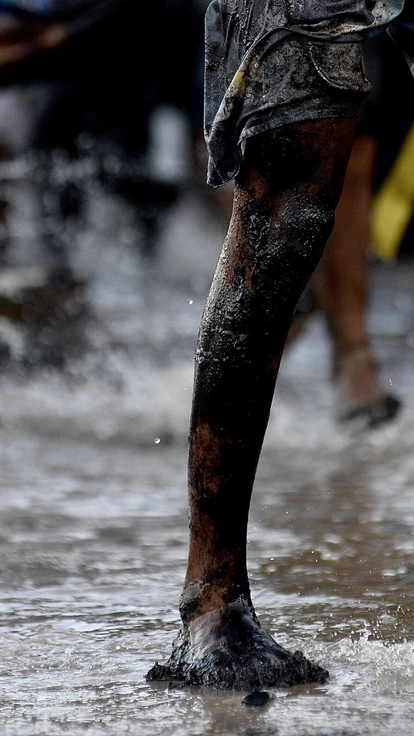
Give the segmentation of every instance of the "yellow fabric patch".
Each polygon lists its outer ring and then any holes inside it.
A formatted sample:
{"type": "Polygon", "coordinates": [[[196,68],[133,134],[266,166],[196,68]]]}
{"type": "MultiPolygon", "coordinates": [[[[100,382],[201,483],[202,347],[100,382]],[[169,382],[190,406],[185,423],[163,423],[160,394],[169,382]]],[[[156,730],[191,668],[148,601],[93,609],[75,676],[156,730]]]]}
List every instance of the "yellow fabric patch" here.
{"type": "Polygon", "coordinates": [[[375,197],[372,210],[372,236],[374,252],[382,259],[386,260],[395,257],[410,221],[414,210],[414,124],[406,137],[399,153],[389,174],[375,197]]]}

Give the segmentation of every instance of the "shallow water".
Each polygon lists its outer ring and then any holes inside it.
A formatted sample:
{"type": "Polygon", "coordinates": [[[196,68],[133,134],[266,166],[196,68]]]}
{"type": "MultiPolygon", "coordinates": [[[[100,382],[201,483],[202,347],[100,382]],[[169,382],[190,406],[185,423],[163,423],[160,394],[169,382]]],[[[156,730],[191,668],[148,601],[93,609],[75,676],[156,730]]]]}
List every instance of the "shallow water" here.
{"type": "Polygon", "coordinates": [[[166,689],[165,684],[146,684],[144,676],[155,660],[165,660],[178,625],[177,607],[187,554],[187,514],[185,484],[186,442],[192,375],[192,356],[199,317],[221,235],[190,197],[182,202],[169,221],[157,266],[144,265],[128,240],[133,224],[121,207],[94,194],[87,232],[79,235],[73,257],[89,279],[89,296],[95,315],[85,328],[92,350],[69,366],[66,376],[42,369],[30,376],[8,373],[1,376],[0,476],[0,623],[2,633],[0,731],[7,736],[134,734],[174,735],[223,734],[242,736],[379,736],[390,733],[411,734],[414,715],[414,457],[411,450],[414,427],[413,322],[410,307],[411,266],[378,270],[369,323],[385,379],[405,401],[405,410],[394,424],[374,432],[341,428],[335,424],[327,345],[319,319],[314,319],[284,361],[254,495],[249,534],[249,567],[253,595],[262,624],[287,648],[299,648],[331,671],[329,684],[274,691],[269,705],[258,709],[241,707],[242,693],[166,689]]]}

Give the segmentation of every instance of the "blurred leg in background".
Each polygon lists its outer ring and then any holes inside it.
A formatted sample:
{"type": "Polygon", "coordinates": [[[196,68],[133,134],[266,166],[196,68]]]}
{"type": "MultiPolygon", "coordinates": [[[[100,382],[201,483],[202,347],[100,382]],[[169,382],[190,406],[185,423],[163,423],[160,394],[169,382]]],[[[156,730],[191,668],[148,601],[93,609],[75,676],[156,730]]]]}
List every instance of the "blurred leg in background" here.
{"type": "MultiPolygon", "coordinates": [[[[361,419],[370,427],[395,418],[401,405],[398,398],[384,390],[367,333],[367,301],[369,290],[370,263],[372,259],[371,214],[376,185],[386,174],[397,154],[402,140],[413,118],[412,105],[406,103],[405,89],[413,83],[405,62],[386,34],[365,42],[364,51],[366,71],[374,89],[363,104],[358,122],[357,135],[349,162],[342,195],[336,211],[336,223],[322,259],[311,281],[307,295],[324,314],[332,346],[333,375],[336,395],[336,413],[340,420],[361,419]]],[[[306,297],[303,303],[306,310],[306,297]]]]}

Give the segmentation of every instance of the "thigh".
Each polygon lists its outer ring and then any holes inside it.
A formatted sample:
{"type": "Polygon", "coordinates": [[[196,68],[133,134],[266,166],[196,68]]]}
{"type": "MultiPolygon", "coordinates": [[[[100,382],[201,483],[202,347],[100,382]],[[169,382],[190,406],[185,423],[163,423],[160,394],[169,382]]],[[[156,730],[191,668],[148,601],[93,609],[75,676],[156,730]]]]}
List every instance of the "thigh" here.
{"type": "Polygon", "coordinates": [[[339,199],[347,165],[355,136],[356,118],[345,118],[333,119],[329,118],[295,123],[262,133],[250,139],[246,143],[242,166],[236,181],[236,188],[244,191],[244,196],[262,197],[274,197],[295,191],[304,194],[313,199],[323,198],[330,207],[335,207],[339,199]]]}

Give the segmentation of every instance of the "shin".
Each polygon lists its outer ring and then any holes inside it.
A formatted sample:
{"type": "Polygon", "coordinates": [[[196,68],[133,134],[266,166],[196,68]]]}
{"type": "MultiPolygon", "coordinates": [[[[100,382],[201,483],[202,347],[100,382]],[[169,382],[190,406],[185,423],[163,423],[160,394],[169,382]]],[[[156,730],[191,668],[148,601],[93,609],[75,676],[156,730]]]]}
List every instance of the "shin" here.
{"type": "Polygon", "coordinates": [[[233,215],[202,320],[197,348],[195,382],[190,438],[189,475],[190,511],[190,552],[186,581],[181,603],[181,614],[185,622],[210,610],[229,604],[241,596],[251,604],[246,569],[246,539],[248,512],[253,482],[270,410],[278,370],[286,337],[297,301],[320,258],[333,225],[335,208],[340,192],[354,129],[353,121],[320,121],[292,126],[257,137],[247,144],[244,167],[236,184],[233,215]]]}

